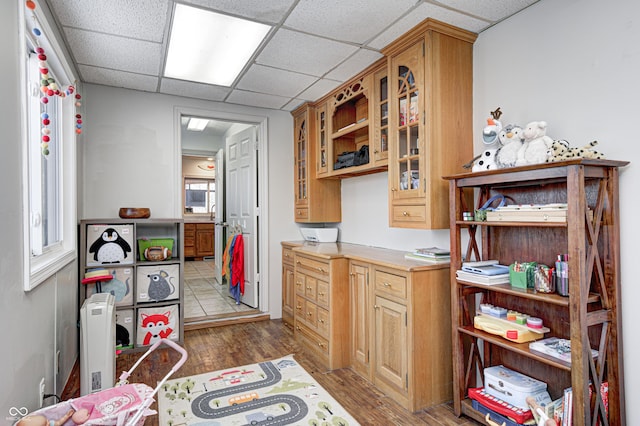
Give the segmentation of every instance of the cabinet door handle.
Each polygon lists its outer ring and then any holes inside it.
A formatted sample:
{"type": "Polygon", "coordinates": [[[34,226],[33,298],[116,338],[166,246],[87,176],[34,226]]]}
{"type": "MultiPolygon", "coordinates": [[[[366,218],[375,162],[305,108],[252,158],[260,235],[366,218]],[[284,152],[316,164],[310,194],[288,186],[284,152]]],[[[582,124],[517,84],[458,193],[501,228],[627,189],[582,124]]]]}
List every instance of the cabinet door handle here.
{"type": "Polygon", "coordinates": [[[409,216],[409,213],[407,211],[403,211],[402,215],[406,217],[407,216],[409,216]]]}
{"type": "Polygon", "coordinates": [[[319,347],[323,348],[327,345],[321,342],[319,342],[318,345],[319,347]]]}
{"type": "Polygon", "coordinates": [[[309,312],[306,314],[310,317],[313,315],[311,314],[313,313],[309,312]]]}
{"type": "Polygon", "coordinates": [[[319,272],[324,273],[325,273],[327,272],[323,269],[325,268],[319,267],[317,268],[319,272]]]}
{"type": "Polygon", "coordinates": [[[388,288],[392,287],[390,283],[386,282],[385,283],[384,281],[383,286],[388,288]]]}
{"type": "Polygon", "coordinates": [[[397,191],[397,189],[395,188],[391,188],[392,193],[393,192],[397,191]]]}
{"type": "Polygon", "coordinates": [[[379,309],[379,306],[378,305],[374,305],[374,309],[379,309]]]}
{"type": "Polygon", "coordinates": [[[320,319],[319,322],[323,324],[326,322],[322,319],[320,319]]]}
{"type": "Polygon", "coordinates": [[[324,292],[318,292],[318,295],[323,296],[327,293],[324,292]]]}

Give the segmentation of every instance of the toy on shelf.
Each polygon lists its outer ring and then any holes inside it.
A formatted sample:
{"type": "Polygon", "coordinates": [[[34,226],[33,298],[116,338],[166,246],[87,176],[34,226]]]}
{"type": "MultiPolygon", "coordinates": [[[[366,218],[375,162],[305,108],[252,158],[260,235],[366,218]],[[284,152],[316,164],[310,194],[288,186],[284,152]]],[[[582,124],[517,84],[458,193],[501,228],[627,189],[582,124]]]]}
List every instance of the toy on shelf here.
{"type": "Polygon", "coordinates": [[[502,125],[499,119],[502,114],[499,107],[496,110],[491,112],[491,117],[487,119],[487,125],[483,128],[482,137],[483,143],[487,148],[479,155],[474,158],[471,162],[464,165],[463,168],[471,168],[474,172],[478,171],[498,169],[495,159],[499,148],[498,145],[498,137],[502,129],[502,125]]]}
{"type": "Polygon", "coordinates": [[[521,148],[519,149],[515,166],[531,165],[534,164],[546,163],[548,156],[548,152],[552,145],[553,139],[546,135],[547,125],[546,121],[534,121],[527,124],[523,132],[523,143],[521,148]]]}
{"type": "Polygon", "coordinates": [[[516,163],[518,152],[522,146],[524,139],[522,127],[513,124],[509,124],[499,133],[498,138],[500,145],[496,155],[496,163],[499,168],[515,167],[516,163]]]}
{"type": "Polygon", "coordinates": [[[554,140],[551,147],[548,151],[548,155],[547,162],[554,162],[579,158],[601,159],[605,158],[604,154],[597,151],[593,150],[594,146],[598,145],[598,141],[593,141],[581,147],[570,147],[569,141],[563,140],[554,140]]]}

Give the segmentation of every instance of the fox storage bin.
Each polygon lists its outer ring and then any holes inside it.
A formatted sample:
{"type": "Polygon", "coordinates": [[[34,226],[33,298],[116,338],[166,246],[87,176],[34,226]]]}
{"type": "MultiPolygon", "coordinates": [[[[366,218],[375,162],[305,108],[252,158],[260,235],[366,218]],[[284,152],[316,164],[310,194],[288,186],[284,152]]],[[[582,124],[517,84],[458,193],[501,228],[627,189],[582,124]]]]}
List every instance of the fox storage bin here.
{"type": "Polygon", "coordinates": [[[136,281],[136,302],[160,302],[162,301],[178,299],[180,294],[180,264],[161,264],[150,266],[140,266],[137,268],[136,281]]]}
{"type": "Polygon", "coordinates": [[[133,224],[88,224],[86,231],[86,266],[118,265],[129,264],[133,264],[136,256],[134,250],[135,246],[134,239],[133,224]]]}
{"type": "Polygon", "coordinates": [[[88,297],[96,293],[111,293],[115,298],[115,306],[130,306],[133,302],[133,271],[132,267],[107,267],[107,271],[114,277],[109,281],[86,284],[86,296],[88,297]]]}
{"type": "Polygon", "coordinates": [[[167,305],[167,306],[144,308],[138,308],[137,315],[136,346],[148,346],[163,338],[174,340],[179,340],[180,318],[178,305],[167,305]]]}

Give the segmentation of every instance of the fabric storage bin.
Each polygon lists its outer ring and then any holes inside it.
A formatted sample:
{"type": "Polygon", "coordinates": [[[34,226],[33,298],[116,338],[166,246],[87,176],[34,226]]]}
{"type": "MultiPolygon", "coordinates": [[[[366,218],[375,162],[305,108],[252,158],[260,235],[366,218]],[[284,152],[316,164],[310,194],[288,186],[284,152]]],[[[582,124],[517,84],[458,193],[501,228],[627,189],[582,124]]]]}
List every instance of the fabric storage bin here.
{"type": "Polygon", "coordinates": [[[115,298],[115,306],[130,306],[133,302],[133,271],[132,267],[115,267],[111,268],[104,268],[114,277],[109,281],[86,284],[86,297],[88,297],[99,292],[112,294],[115,298]]]}
{"type": "Polygon", "coordinates": [[[509,369],[501,365],[484,368],[485,390],[488,394],[500,399],[514,406],[524,409],[529,409],[526,398],[531,395],[541,406],[552,401],[546,389],[547,385],[546,383],[509,369]]]}
{"type": "Polygon", "coordinates": [[[136,276],[136,302],[155,302],[178,299],[180,294],[180,264],[157,264],[159,265],[138,266],[136,276]]]}
{"type": "MultiPolygon", "coordinates": [[[[145,257],[145,250],[151,247],[163,247],[169,249],[170,252],[173,253],[174,239],[170,238],[151,238],[149,239],[145,238],[141,238],[137,240],[138,248],[138,255],[140,260],[150,260],[145,257]]],[[[169,258],[171,258],[172,254],[169,254],[169,258]]]]}
{"type": "Polygon", "coordinates": [[[133,250],[134,239],[133,224],[88,224],[86,230],[86,266],[95,266],[121,264],[133,264],[135,260],[135,254],[133,250]]]}
{"type": "Polygon", "coordinates": [[[136,346],[146,346],[151,345],[163,338],[174,340],[179,340],[180,319],[179,314],[179,306],[177,304],[165,306],[144,308],[137,308],[136,346]]]}
{"type": "Polygon", "coordinates": [[[118,349],[124,349],[133,348],[134,344],[134,309],[124,309],[122,310],[116,310],[116,344],[118,349]]]}

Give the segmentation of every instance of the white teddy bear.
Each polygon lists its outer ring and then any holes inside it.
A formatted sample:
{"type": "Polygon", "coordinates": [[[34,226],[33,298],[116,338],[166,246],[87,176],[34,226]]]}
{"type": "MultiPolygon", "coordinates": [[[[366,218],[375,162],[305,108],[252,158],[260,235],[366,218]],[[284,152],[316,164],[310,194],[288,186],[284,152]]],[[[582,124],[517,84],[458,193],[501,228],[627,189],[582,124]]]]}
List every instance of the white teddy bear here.
{"type": "Polygon", "coordinates": [[[518,166],[545,163],[547,161],[549,149],[552,147],[553,139],[546,135],[547,122],[543,121],[535,121],[528,123],[523,132],[524,141],[522,147],[519,149],[516,162],[516,166],[518,166]]]}
{"type": "Polygon", "coordinates": [[[509,124],[499,132],[498,139],[501,146],[497,152],[495,161],[499,168],[514,167],[516,163],[518,152],[522,146],[523,142],[523,130],[520,126],[509,124]]]}

